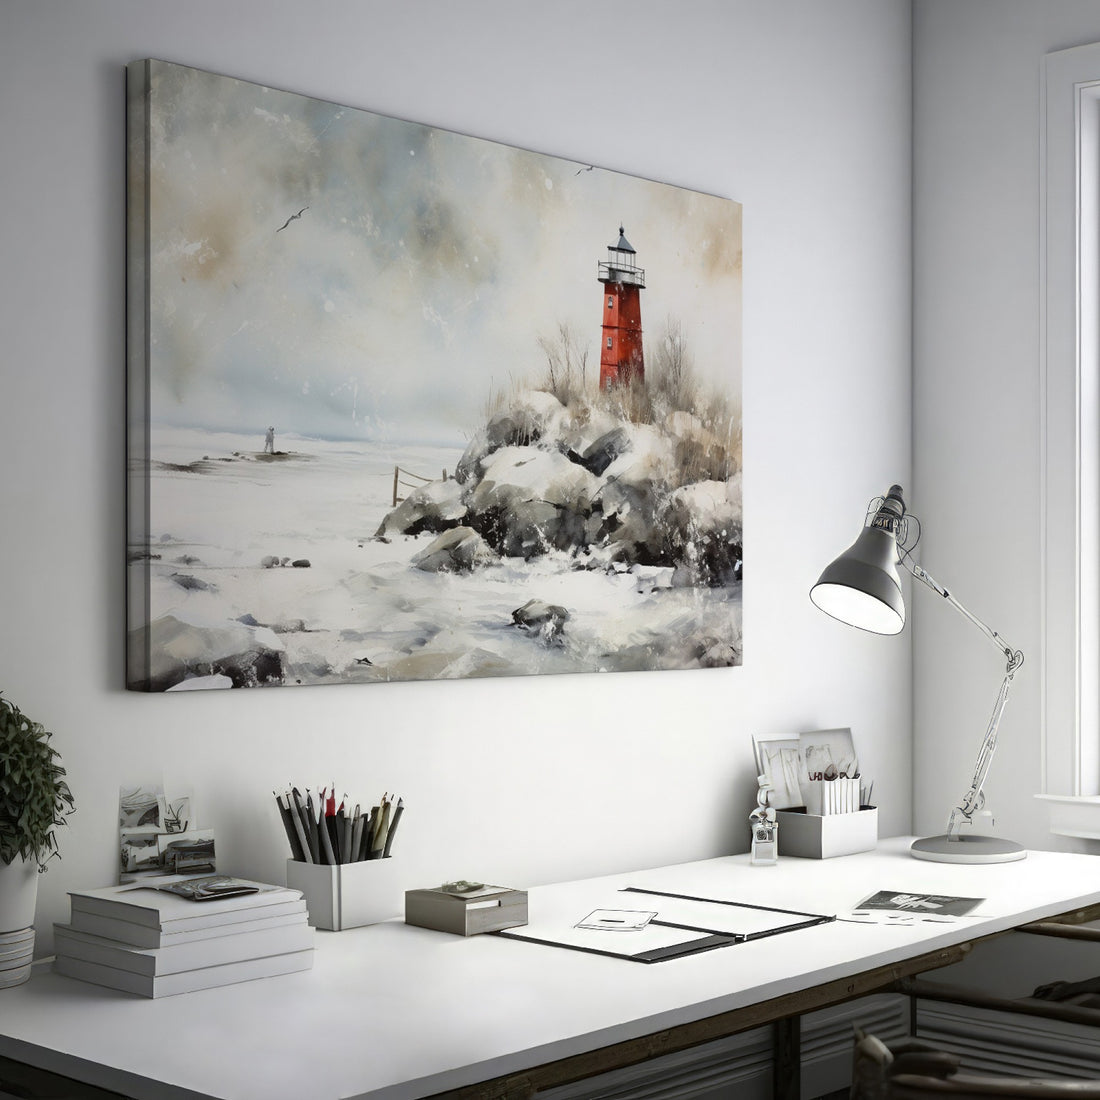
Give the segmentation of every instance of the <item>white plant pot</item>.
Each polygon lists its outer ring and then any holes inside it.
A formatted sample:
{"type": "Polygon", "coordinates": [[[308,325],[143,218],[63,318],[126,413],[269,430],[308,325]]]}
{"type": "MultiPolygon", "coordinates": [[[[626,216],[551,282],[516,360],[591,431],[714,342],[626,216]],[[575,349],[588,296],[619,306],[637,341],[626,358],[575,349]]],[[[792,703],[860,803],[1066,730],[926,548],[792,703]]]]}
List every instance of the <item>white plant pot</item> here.
{"type": "Polygon", "coordinates": [[[10,864],[0,863],[0,935],[32,927],[34,923],[38,881],[38,865],[36,860],[24,860],[18,857],[10,864]]]}

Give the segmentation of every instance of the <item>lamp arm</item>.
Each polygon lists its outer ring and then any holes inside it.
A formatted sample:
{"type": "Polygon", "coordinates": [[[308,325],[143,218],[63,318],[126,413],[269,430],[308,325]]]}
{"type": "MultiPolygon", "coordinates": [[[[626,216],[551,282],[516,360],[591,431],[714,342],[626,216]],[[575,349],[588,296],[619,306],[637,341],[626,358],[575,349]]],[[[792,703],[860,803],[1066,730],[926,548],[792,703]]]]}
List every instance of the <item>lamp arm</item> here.
{"type": "Polygon", "coordinates": [[[985,803],[984,784],[990,768],[996,747],[997,730],[1005,707],[1012,679],[1025,660],[1022,652],[1009,646],[1001,636],[966,608],[921,566],[902,554],[900,561],[913,577],[947,601],[965,618],[977,627],[1006,658],[1006,670],[985,735],[979,750],[970,787],[960,804],[953,809],[946,834],[951,839],[957,839],[959,826],[965,821],[971,823],[974,814],[982,809],[985,803]]]}
{"type": "Polygon", "coordinates": [[[941,584],[937,581],[920,565],[912,561],[906,556],[902,556],[899,561],[915,578],[943,598],[965,618],[977,627],[997,648],[1005,657],[1014,672],[1023,662],[1023,654],[1012,647],[996,632],[971,612],[941,584]]]}

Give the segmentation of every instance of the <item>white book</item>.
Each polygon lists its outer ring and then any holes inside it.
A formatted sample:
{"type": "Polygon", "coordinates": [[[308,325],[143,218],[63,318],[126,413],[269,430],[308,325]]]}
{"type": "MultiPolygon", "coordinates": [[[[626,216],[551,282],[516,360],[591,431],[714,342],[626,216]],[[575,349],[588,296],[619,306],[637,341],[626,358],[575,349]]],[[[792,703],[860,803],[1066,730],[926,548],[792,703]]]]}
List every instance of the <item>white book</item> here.
{"type": "Polygon", "coordinates": [[[226,922],[187,930],[169,931],[73,909],[69,925],[73,930],[87,933],[132,946],[150,948],[164,947],[227,935],[244,934],[269,928],[298,924],[306,920],[307,911],[306,902],[302,899],[264,907],[260,911],[240,910],[225,914],[226,922]]]}
{"type": "Polygon", "coordinates": [[[171,974],[310,949],[314,943],[314,930],[302,919],[297,925],[278,927],[243,935],[228,935],[172,946],[152,948],[136,947],[75,930],[65,924],[55,924],[55,954],[150,976],[171,974]]]}
{"type": "Polygon", "coordinates": [[[141,882],[83,891],[70,891],[71,910],[93,913],[168,931],[191,930],[256,917],[264,907],[301,899],[302,892],[268,884],[250,883],[260,889],[255,893],[195,902],[157,888],[163,885],[184,881],[193,876],[171,875],[146,879],[141,882]],[[248,918],[228,914],[248,913],[248,918]]]}
{"type": "Polygon", "coordinates": [[[55,972],[99,985],[152,998],[168,996],[310,969],[313,963],[313,949],[159,976],[137,974],[129,971],[63,956],[56,957],[53,964],[55,972]]]}

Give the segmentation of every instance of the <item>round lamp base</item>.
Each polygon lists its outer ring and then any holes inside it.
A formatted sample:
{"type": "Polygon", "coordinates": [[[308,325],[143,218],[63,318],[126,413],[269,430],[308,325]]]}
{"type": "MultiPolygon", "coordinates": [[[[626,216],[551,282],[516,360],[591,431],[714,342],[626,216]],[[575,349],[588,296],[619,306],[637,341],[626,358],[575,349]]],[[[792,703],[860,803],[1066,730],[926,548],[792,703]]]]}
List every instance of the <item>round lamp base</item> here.
{"type": "Polygon", "coordinates": [[[909,851],[915,858],[942,863],[985,864],[1009,862],[1024,859],[1028,853],[1020,844],[1006,839],[982,835],[964,835],[953,839],[944,835],[915,840],[909,851]]]}

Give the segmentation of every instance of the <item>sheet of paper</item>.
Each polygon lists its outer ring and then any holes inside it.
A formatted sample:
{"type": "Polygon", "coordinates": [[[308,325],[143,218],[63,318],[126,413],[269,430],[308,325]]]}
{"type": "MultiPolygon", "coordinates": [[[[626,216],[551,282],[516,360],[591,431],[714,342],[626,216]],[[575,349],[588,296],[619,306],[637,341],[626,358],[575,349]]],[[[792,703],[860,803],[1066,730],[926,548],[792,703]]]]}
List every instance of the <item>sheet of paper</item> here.
{"type": "Polygon", "coordinates": [[[636,931],[644,927],[658,914],[654,911],[622,910],[597,909],[577,923],[577,927],[604,931],[619,931],[623,932],[636,931]]]}
{"type": "Polygon", "coordinates": [[[885,890],[879,890],[865,898],[851,911],[837,918],[853,923],[892,925],[899,926],[934,923],[950,924],[974,915],[973,910],[979,906],[984,899],[980,898],[885,890]]]}

